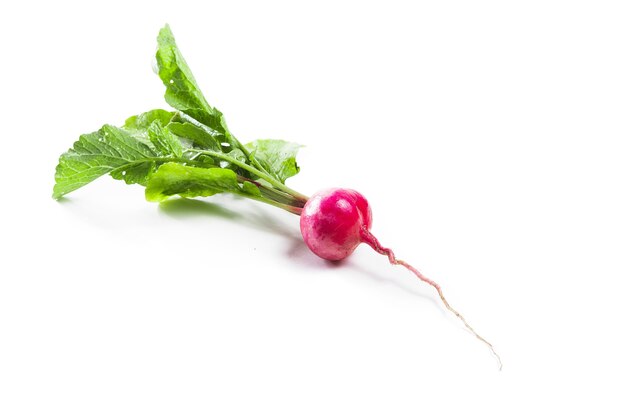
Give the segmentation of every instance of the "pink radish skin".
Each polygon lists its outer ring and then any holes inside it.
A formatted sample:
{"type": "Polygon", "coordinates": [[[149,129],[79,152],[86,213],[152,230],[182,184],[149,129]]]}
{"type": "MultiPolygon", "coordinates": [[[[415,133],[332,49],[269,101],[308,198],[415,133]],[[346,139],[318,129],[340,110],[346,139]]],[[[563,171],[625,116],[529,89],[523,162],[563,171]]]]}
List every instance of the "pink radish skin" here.
{"type": "Polygon", "coordinates": [[[372,223],[372,213],[368,202],[361,194],[354,190],[339,188],[329,188],[321,191],[313,195],[304,206],[301,213],[300,224],[302,236],[309,249],[321,258],[332,261],[339,261],[350,255],[360,243],[366,243],[379,253],[386,256],[391,264],[403,266],[414,274],[418,278],[436,289],[445,307],[463,322],[466,328],[476,337],[488,346],[497,359],[501,370],[502,364],[499,356],[495,351],[492,345],[475,331],[467,322],[461,314],[450,306],[443,294],[439,284],[426,277],[418,270],[404,261],[397,259],[391,249],[382,246],[377,239],[370,231],[372,223]]]}
{"type": "Polygon", "coordinates": [[[371,210],[367,201],[360,193],[349,189],[332,188],[318,192],[309,199],[303,208],[300,219],[301,232],[305,242],[311,251],[323,259],[334,261],[342,260],[351,254],[361,242],[361,231],[364,227],[368,231],[371,226],[371,210]]]}

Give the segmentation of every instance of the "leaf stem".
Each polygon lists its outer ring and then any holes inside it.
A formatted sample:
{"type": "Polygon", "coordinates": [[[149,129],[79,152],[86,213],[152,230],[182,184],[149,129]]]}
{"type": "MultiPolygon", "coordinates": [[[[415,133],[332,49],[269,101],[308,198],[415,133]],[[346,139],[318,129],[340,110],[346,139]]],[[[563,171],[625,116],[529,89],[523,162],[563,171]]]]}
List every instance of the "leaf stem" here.
{"type": "Polygon", "coordinates": [[[288,187],[266,173],[262,172],[256,168],[229,156],[223,153],[209,150],[194,149],[188,149],[190,151],[208,155],[225,161],[237,166],[261,178],[271,184],[275,188],[281,191],[292,196],[304,205],[308,199],[308,197],[288,187]]]}
{"type": "Polygon", "coordinates": [[[248,182],[254,184],[260,191],[263,196],[280,203],[286,204],[290,206],[300,208],[304,207],[305,202],[295,198],[291,195],[284,192],[267,186],[260,182],[252,180],[246,177],[237,174],[237,180],[241,183],[248,182]]]}
{"type": "Polygon", "coordinates": [[[280,208],[289,212],[297,215],[301,215],[302,209],[301,207],[297,207],[286,204],[281,203],[275,200],[269,198],[261,197],[256,196],[241,192],[236,194],[238,195],[255,200],[261,202],[280,208]]]}

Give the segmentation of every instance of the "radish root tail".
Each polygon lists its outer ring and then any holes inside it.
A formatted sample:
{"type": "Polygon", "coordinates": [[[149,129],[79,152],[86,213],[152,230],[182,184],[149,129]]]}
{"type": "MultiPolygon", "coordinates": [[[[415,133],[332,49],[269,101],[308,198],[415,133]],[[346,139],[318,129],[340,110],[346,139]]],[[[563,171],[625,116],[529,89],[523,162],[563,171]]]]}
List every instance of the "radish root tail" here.
{"type": "Polygon", "coordinates": [[[383,247],[374,235],[372,235],[370,231],[365,228],[363,228],[361,235],[363,242],[368,244],[377,252],[388,257],[390,263],[394,265],[399,265],[404,267],[410,271],[422,281],[435,288],[437,291],[441,300],[447,309],[460,319],[466,328],[478,339],[487,345],[498,361],[499,369],[502,370],[502,362],[500,357],[495,350],[492,344],[481,336],[472,328],[461,314],[456,309],[452,308],[444,296],[439,284],[423,275],[421,272],[406,262],[396,258],[394,253],[391,249],[383,247]]]}

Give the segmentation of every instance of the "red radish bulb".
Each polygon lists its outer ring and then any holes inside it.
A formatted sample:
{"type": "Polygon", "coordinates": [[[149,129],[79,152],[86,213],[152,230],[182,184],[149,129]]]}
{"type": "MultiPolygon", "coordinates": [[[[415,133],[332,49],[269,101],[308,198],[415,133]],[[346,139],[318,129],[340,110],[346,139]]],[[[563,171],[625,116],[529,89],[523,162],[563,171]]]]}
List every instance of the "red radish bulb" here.
{"type": "Polygon", "coordinates": [[[439,284],[426,277],[418,270],[404,261],[397,259],[391,249],[382,246],[377,239],[370,231],[372,220],[371,209],[367,200],[359,192],[350,189],[336,188],[331,188],[320,191],[308,199],[301,212],[300,225],[302,236],[309,249],[321,258],[332,261],[339,261],[350,255],[360,243],[365,243],[372,247],[375,251],[388,257],[390,263],[394,265],[401,265],[410,271],[421,280],[435,288],[445,307],[461,320],[467,329],[488,346],[496,357],[501,370],[502,366],[500,358],[490,343],[481,336],[469,325],[461,314],[450,306],[443,294],[439,284]]]}
{"type": "Polygon", "coordinates": [[[309,199],[302,210],[300,221],[301,232],[305,242],[311,251],[323,259],[334,261],[342,260],[351,254],[361,242],[361,229],[369,230],[371,226],[371,210],[367,201],[360,193],[350,189],[332,188],[318,192],[309,199]]]}

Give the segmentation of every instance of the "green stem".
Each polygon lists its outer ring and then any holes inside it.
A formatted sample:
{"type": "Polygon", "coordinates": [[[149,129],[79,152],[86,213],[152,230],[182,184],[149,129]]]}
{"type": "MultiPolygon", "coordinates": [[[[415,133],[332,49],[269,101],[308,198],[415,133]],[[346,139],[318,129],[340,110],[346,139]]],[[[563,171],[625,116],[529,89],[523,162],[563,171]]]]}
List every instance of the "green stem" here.
{"type": "MultiPolygon", "coordinates": [[[[235,148],[240,149],[246,158],[246,159],[250,161],[255,168],[269,176],[269,172],[264,168],[241,142],[225,128],[223,132],[219,133],[223,133],[228,143],[235,148]]],[[[213,129],[207,126],[201,122],[183,112],[178,112],[179,117],[184,121],[186,121],[190,123],[204,131],[208,134],[212,136],[213,129]]]]}
{"type": "MultiPolygon", "coordinates": [[[[233,145],[241,150],[245,156],[254,166],[243,163],[220,152],[196,149],[190,149],[190,151],[194,151],[215,157],[231,163],[263,179],[271,184],[276,188],[281,190],[299,200],[304,204],[308,201],[308,197],[288,187],[271,176],[268,171],[264,168],[241,142],[226,129],[222,133],[230,139],[233,145]]],[[[199,128],[205,130],[209,135],[213,129],[212,129],[182,111],[177,113],[183,120],[188,122],[199,128]]]]}
{"type": "Polygon", "coordinates": [[[266,173],[262,172],[256,168],[220,152],[208,150],[195,149],[188,149],[190,151],[208,155],[228,162],[241,168],[261,178],[269,183],[275,188],[284,192],[299,200],[304,204],[308,199],[308,197],[293,190],[266,173]]]}
{"type": "Polygon", "coordinates": [[[284,204],[268,198],[254,196],[249,194],[243,193],[237,193],[238,195],[271,205],[280,208],[296,215],[300,215],[302,211],[302,207],[297,207],[286,204],[284,204]]]}
{"type": "Polygon", "coordinates": [[[249,150],[235,137],[231,134],[230,135],[230,136],[232,140],[239,148],[243,153],[245,156],[252,164],[255,167],[260,171],[264,173],[269,176],[270,176],[269,172],[258,162],[254,156],[250,154],[249,150]]]}
{"type": "Polygon", "coordinates": [[[274,201],[294,207],[300,208],[304,207],[305,202],[295,198],[291,195],[279,190],[267,186],[262,183],[250,179],[241,175],[237,175],[237,179],[239,183],[249,182],[253,184],[261,191],[262,196],[274,201]]]}

